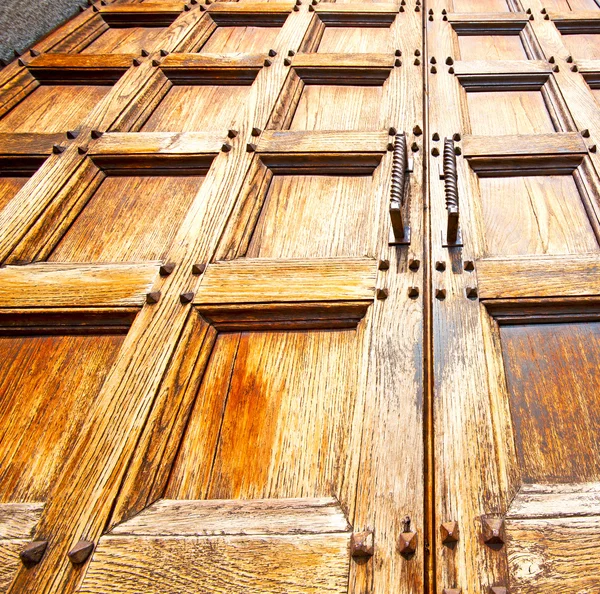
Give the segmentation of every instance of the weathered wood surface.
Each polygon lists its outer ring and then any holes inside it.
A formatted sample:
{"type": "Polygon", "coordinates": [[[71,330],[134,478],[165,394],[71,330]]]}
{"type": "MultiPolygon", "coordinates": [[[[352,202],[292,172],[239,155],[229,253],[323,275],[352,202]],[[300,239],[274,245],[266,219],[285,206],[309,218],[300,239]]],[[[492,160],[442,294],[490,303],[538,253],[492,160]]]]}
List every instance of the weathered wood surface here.
{"type": "Polygon", "coordinates": [[[296,499],[235,500],[160,500],[129,520],[114,527],[109,534],[132,536],[194,536],[294,534],[310,534],[348,532],[350,526],[337,500],[333,498],[312,499],[308,498],[296,499]]]}

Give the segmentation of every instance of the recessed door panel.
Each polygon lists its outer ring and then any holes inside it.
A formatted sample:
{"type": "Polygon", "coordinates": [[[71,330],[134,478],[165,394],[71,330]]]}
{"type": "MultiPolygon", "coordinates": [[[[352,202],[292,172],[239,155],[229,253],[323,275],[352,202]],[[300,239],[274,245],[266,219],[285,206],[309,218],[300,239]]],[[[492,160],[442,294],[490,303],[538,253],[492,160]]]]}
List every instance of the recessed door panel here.
{"type": "Polygon", "coordinates": [[[83,54],[139,54],[142,49],[151,51],[160,35],[165,31],[165,27],[139,27],[113,28],[109,28],[82,51],[83,54]]]}
{"type": "Polygon", "coordinates": [[[486,177],[479,179],[488,255],[535,255],[598,252],[598,244],[573,177],[565,174],[564,176],[537,176],[490,178],[486,177]]]}
{"type": "Polygon", "coordinates": [[[523,44],[519,35],[458,35],[458,40],[460,51],[461,60],[526,60],[527,56],[524,49],[523,44]]]}
{"type": "Polygon", "coordinates": [[[540,91],[512,91],[486,92],[467,92],[467,102],[472,135],[499,135],[547,133],[556,131],[553,124],[540,91]]]}
{"type": "Polygon", "coordinates": [[[388,53],[392,51],[392,41],[390,28],[384,27],[340,27],[326,26],[324,31],[317,52],[324,53],[388,53]]]}
{"type": "Polygon", "coordinates": [[[0,177],[0,210],[5,207],[8,202],[13,198],[29,179],[28,177],[0,177]]]}
{"type": "Polygon", "coordinates": [[[190,205],[202,183],[203,176],[176,177],[172,176],[108,176],[103,182],[50,256],[49,261],[97,262],[158,260],[164,257],[190,205]]]}
{"type": "Polygon", "coordinates": [[[0,132],[24,132],[47,133],[64,132],[68,130],[77,128],[83,120],[110,90],[111,86],[97,85],[41,85],[4,116],[0,121],[0,132]]]}
{"type": "Polygon", "coordinates": [[[371,176],[275,175],[272,181],[247,253],[247,257],[278,258],[294,258],[360,256],[366,253],[371,242],[370,231],[376,207],[372,191],[373,182],[371,176]]]}
{"type": "Polygon", "coordinates": [[[201,50],[202,53],[234,53],[263,54],[268,52],[274,45],[277,37],[280,31],[280,27],[228,26],[218,26],[212,34],[201,50]]]}
{"type": "Polygon", "coordinates": [[[222,132],[227,130],[237,113],[238,114],[250,91],[250,86],[234,85],[175,85],[168,92],[141,129],[145,132],[160,131],[180,132],[213,130],[222,132]]]}
{"type": "Polygon", "coordinates": [[[71,450],[88,412],[124,339],[123,335],[80,336],[76,335],[52,335],[48,336],[0,336],[0,502],[28,502],[45,500],[71,450]]]}

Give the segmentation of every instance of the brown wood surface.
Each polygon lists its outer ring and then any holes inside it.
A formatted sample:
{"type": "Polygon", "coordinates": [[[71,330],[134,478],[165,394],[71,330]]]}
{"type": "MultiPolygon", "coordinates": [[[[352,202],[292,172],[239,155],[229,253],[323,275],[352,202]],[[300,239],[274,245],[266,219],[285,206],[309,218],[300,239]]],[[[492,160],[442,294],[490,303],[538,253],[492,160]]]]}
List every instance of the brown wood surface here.
{"type": "Polygon", "coordinates": [[[241,2],[183,3],[109,0],[88,7],[0,71],[0,350],[0,591],[14,593],[123,592],[424,593],[593,592],[598,568],[599,469],[597,395],[599,301],[600,173],[600,10],[595,0],[425,0],[417,2],[241,2]],[[40,563],[25,567],[18,554],[32,539],[49,541],[40,563]],[[94,542],[94,553],[79,566],[66,554],[81,540],[94,542]],[[459,211],[457,243],[452,244],[447,205],[459,211]],[[400,205],[406,246],[390,230],[400,205]]]}

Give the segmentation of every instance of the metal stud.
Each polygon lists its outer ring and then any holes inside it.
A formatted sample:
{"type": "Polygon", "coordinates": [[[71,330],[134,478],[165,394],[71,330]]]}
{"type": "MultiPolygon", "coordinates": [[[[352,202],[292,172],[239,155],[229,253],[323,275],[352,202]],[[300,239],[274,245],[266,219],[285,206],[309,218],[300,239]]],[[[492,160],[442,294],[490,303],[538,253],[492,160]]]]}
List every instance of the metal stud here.
{"type": "Polygon", "coordinates": [[[437,141],[441,140],[440,139],[440,137],[438,133],[436,131],[432,136],[432,140],[437,141]]]}
{"type": "Polygon", "coordinates": [[[253,127],[251,132],[251,136],[256,137],[260,135],[262,131],[260,128],[254,127],[253,127]]]}
{"type": "Polygon", "coordinates": [[[581,131],[581,135],[585,138],[589,138],[590,137],[590,133],[588,129],[585,129],[581,131]]]}
{"type": "Polygon", "coordinates": [[[411,151],[413,152],[417,152],[419,151],[419,147],[417,143],[415,142],[413,142],[411,146],[411,151]]]}
{"type": "Polygon", "coordinates": [[[229,129],[227,134],[228,138],[232,139],[237,137],[239,133],[237,130],[233,129],[229,129]]]}
{"type": "Polygon", "coordinates": [[[85,540],[80,540],[68,553],[68,557],[72,564],[77,565],[84,563],[89,557],[92,553],[94,549],[94,542],[85,540]]]}
{"type": "Polygon", "coordinates": [[[232,149],[232,145],[228,143],[223,143],[221,148],[222,152],[228,152],[232,149]]]}
{"type": "Polygon", "coordinates": [[[462,154],[462,150],[459,146],[455,146],[454,149],[455,156],[456,155],[460,155],[462,154]]]}
{"type": "Polygon", "coordinates": [[[91,132],[91,136],[93,139],[97,139],[99,138],[103,135],[103,131],[93,130],[91,132]]]}
{"type": "Polygon", "coordinates": [[[152,66],[156,67],[160,65],[160,60],[154,59],[151,62],[152,66]]]}
{"type": "Polygon", "coordinates": [[[150,56],[149,55],[149,52],[145,49],[141,49],[141,56],[146,57],[150,56]]]}
{"type": "Polygon", "coordinates": [[[399,536],[397,543],[397,550],[402,556],[406,558],[410,558],[416,551],[418,543],[418,536],[416,532],[402,532],[399,536]]]}
{"type": "Polygon", "coordinates": [[[388,259],[380,259],[378,265],[378,269],[381,270],[388,270],[390,266],[390,263],[388,259]]]}
{"type": "Polygon", "coordinates": [[[290,66],[292,62],[291,61],[289,58],[285,58],[284,61],[284,65],[286,66],[290,66]]]}
{"type": "Polygon", "coordinates": [[[596,153],[597,149],[597,147],[595,144],[589,147],[589,151],[593,153],[596,153]]]}
{"type": "Polygon", "coordinates": [[[161,49],[160,51],[160,55],[164,57],[168,55],[169,53],[170,52],[164,49],[161,49]]]}
{"type": "Polygon", "coordinates": [[[395,136],[397,133],[397,129],[394,127],[390,127],[388,131],[388,134],[391,136],[395,136]]]}
{"type": "Polygon", "coordinates": [[[27,567],[33,566],[39,563],[43,557],[48,545],[48,541],[44,540],[39,540],[37,541],[33,541],[29,543],[20,551],[19,556],[23,564],[27,567]]]}
{"type": "Polygon", "coordinates": [[[30,49],[30,56],[35,57],[40,55],[40,53],[39,51],[34,49],[30,49]]]}
{"type": "Polygon", "coordinates": [[[482,531],[483,541],[488,545],[503,545],[505,541],[505,535],[504,520],[501,518],[494,518],[482,517],[482,531]]]}
{"type": "Polygon", "coordinates": [[[464,262],[464,270],[470,272],[471,272],[475,269],[474,264],[474,262],[470,260],[468,260],[464,262]]]}
{"type": "Polygon", "coordinates": [[[257,145],[253,143],[248,143],[246,148],[247,152],[255,152],[257,148],[257,145]]]}
{"type": "Polygon", "coordinates": [[[446,290],[444,289],[437,289],[435,295],[438,300],[444,300],[446,297],[446,290]]]}
{"type": "Polygon", "coordinates": [[[268,54],[270,57],[274,57],[278,54],[277,53],[275,50],[271,49],[270,49],[268,53],[268,54]]]}
{"type": "Polygon", "coordinates": [[[419,288],[415,286],[411,286],[408,290],[408,294],[409,298],[416,299],[419,295],[419,288]]]}
{"type": "Polygon", "coordinates": [[[61,154],[65,149],[66,148],[57,144],[54,144],[52,148],[53,155],[54,154],[61,154]]]}
{"type": "Polygon", "coordinates": [[[548,59],[549,63],[553,64],[555,63],[555,59],[554,56],[550,56],[549,61],[548,59]]]}
{"type": "Polygon", "coordinates": [[[176,266],[177,265],[173,262],[168,262],[160,266],[159,271],[160,276],[165,277],[170,275],[174,270],[176,266]]]}
{"type": "Polygon", "coordinates": [[[460,133],[454,133],[452,137],[454,141],[461,141],[461,137],[460,133]]]}
{"type": "Polygon", "coordinates": [[[430,70],[430,71],[432,74],[436,74],[437,72],[437,68],[434,66],[432,66],[430,70]]]}
{"type": "Polygon", "coordinates": [[[385,300],[389,296],[389,292],[387,288],[378,288],[376,292],[376,296],[378,300],[385,300]]]}
{"type": "Polygon", "coordinates": [[[478,296],[478,292],[476,287],[467,287],[466,290],[466,295],[468,299],[472,300],[476,300],[478,296]]]}
{"type": "Polygon", "coordinates": [[[449,66],[454,64],[454,61],[452,57],[447,57],[446,62],[445,60],[446,65],[450,65],[449,66]]]}
{"type": "Polygon", "coordinates": [[[442,272],[446,270],[446,263],[443,261],[437,261],[435,265],[436,270],[442,272]]]}
{"type": "Polygon", "coordinates": [[[400,49],[396,49],[394,55],[398,57],[402,56],[402,51],[400,49]]]}
{"type": "Polygon", "coordinates": [[[192,274],[195,275],[199,275],[203,274],[206,268],[206,265],[201,263],[197,263],[192,265],[192,274]]]}
{"type": "Polygon", "coordinates": [[[364,531],[351,534],[350,547],[351,556],[355,558],[368,558],[373,556],[374,552],[374,536],[372,531],[364,531]]]}
{"type": "Polygon", "coordinates": [[[291,57],[295,55],[295,51],[293,50],[289,50],[287,55],[291,57]]]}
{"type": "Polygon", "coordinates": [[[574,72],[578,72],[578,67],[575,63],[572,67],[571,65],[571,71],[574,72]]]}
{"type": "Polygon", "coordinates": [[[455,73],[453,72],[455,72],[453,67],[451,67],[448,69],[448,73],[453,74],[455,73]]]}
{"type": "Polygon", "coordinates": [[[440,155],[439,150],[437,147],[433,147],[431,152],[432,156],[436,157],[440,155]]]}
{"type": "Polygon", "coordinates": [[[394,149],[394,144],[393,142],[389,142],[387,145],[387,150],[389,151],[393,151],[394,149]]]}
{"type": "Polygon", "coordinates": [[[418,49],[414,51],[414,55],[418,57],[419,55],[420,57],[421,53],[419,49],[418,49]]]}
{"type": "Polygon", "coordinates": [[[268,59],[265,59],[263,64],[264,64],[265,67],[270,67],[272,65],[272,61],[268,59]]]}
{"type": "Polygon", "coordinates": [[[68,139],[76,139],[79,133],[79,131],[74,130],[70,130],[66,132],[66,135],[68,139]]]}
{"type": "Polygon", "coordinates": [[[149,304],[156,304],[159,300],[161,296],[161,292],[159,291],[153,291],[155,292],[151,292],[146,295],[146,303],[149,304]]]}
{"type": "Polygon", "coordinates": [[[566,62],[569,63],[573,63],[573,57],[570,55],[566,58],[566,62]]]}
{"type": "Polygon", "coordinates": [[[136,67],[141,65],[141,61],[137,58],[135,58],[132,60],[133,66],[137,66],[136,67]]]}
{"type": "Polygon", "coordinates": [[[450,521],[441,524],[440,530],[442,543],[447,545],[452,544],[458,542],[459,538],[459,527],[458,522],[454,521],[450,521]]]}
{"type": "Polygon", "coordinates": [[[414,65],[420,66],[418,65],[420,65],[420,61],[417,57],[414,61],[414,65]]]}
{"type": "Polygon", "coordinates": [[[183,304],[187,304],[191,302],[193,300],[194,296],[194,292],[185,292],[180,295],[180,302],[183,304]]]}
{"type": "Polygon", "coordinates": [[[409,261],[408,266],[411,271],[416,271],[419,269],[420,265],[420,260],[415,258],[410,258],[409,261]]]}
{"type": "Polygon", "coordinates": [[[88,146],[79,146],[78,149],[77,148],[79,154],[82,155],[87,153],[89,149],[88,146]]]}

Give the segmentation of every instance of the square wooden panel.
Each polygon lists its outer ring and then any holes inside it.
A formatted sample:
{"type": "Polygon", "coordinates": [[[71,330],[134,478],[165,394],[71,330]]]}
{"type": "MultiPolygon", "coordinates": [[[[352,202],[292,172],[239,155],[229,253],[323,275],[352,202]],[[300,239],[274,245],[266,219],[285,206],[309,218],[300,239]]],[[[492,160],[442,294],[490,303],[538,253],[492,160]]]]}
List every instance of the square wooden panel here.
{"type": "Polygon", "coordinates": [[[68,130],[77,128],[85,118],[110,91],[111,85],[83,84],[72,85],[64,84],[41,84],[0,119],[0,132],[22,132],[45,133],[64,132],[68,130]]]}
{"type": "Polygon", "coordinates": [[[250,85],[213,85],[209,84],[183,85],[176,84],[172,86],[141,128],[145,132],[161,131],[174,132],[205,131],[218,131],[222,133],[230,127],[240,108],[250,94],[250,85]]]}
{"type": "Polygon", "coordinates": [[[0,211],[11,200],[26,183],[30,176],[22,175],[18,176],[7,174],[0,172],[0,211]]]}
{"type": "Polygon", "coordinates": [[[158,39],[167,28],[160,26],[145,27],[143,26],[132,26],[128,27],[110,27],[88,45],[80,52],[83,54],[103,54],[114,53],[139,54],[142,49],[149,51],[153,50],[158,39]]]}
{"type": "Polygon", "coordinates": [[[390,24],[386,27],[325,26],[317,51],[321,53],[388,53],[393,51],[390,24]]]}
{"type": "Polygon", "coordinates": [[[131,262],[163,259],[204,179],[204,175],[148,175],[131,173],[127,175],[108,175],[93,192],[82,211],[68,229],[47,260],[58,262],[131,262]]]}
{"type": "Polygon", "coordinates": [[[524,60],[528,59],[521,37],[519,33],[505,34],[457,35],[460,55],[460,60],[524,60]]]}
{"type": "Polygon", "coordinates": [[[515,256],[598,252],[598,244],[580,193],[572,175],[547,175],[543,176],[485,177],[479,179],[482,215],[487,252],[491,256],[515,256]]]}
{"type": "Polygon", "coordinates": [[[294,258],[352,256],[360,256],[365,254],[372,239],[366,231],[376,215],[376,205],[373,199],[373,176],[337,176],[312,174],[308,175],[274,175],[268,189],[262,209],[248,247],[247,256],[269,258],[294,258]]]}
{"type": "Polygon", "coordinates": [[[500,326],[500,335],[517,452],[524,482],[539,483],[570,483],[600,481],[600,452],[598,438],[600,431],[600,417],[597,400],[600,387],[597,370],[600,363],[600,323],[596,321],[562,323],[512,325],[500,326]]]}
{"type": "Polygon", "coordinates": [[[202,47],[200,51],[203,53],[211,53],[215,54],[224,53],[233,53],[266,54],[274,45],[281,28],[274,26],[269,27],[265,26],[253,26],[250,24],[247,26],[217,26],[207,41],[202,47]]]}
{"type": "MultiPolygon", "coordinates": [[[[0,321],[0,430],[3,446],[3,455],[0,473],[0,502],[25,502],[44,501],[73,446],[79,432],[125,337],[125,328],[111,327],[110,320],[101,334],[97,328],[103,324],[101,316],[87,318],[81,315],[53,314],[29,315],[27,322],[5,314],[0,321]],[[96,330],[86,331],[85,325],[96,325],[96,330]],[[70,319],[74,325],[72,331],[68,327],[70,319]]],[[[129,317],[121,319],[127,326],[133,320],[129,317]]],[[[113,316],[113,324],[118,316],[113,316]]]]}
{"type": "Polygon", "coordinates": [[[562,39],[564,43],[571,55],[576,60],[600,60],[600,32],[596,33],[587,32],[579,34],[563,34],[562,39]]]}
{"type": "Polygon", "coordinates": [[[358,387],[358,358],[361,331],[341,331],[265,332],[245,332],[225,333],[218,336],[193,408],[165,496],[172,499],[266,498],[339,496],[349,442],[358,387]],[[305,361],[311,361],[309,372],[305,361]]]}
{"type": "Polygon", "coordinates": [[[509,7],[506,0],[452,0],[452,11],[459,13],[481,13],[488,12],[492,13],[499,12],[509,12],[509,7]]]}
{"type": "Polygon", "coordinates": [[[472,135],[496,136],[501,135],[528,134],[538,134],[554,132],[555,128],[541,90],[502,90],[495,91],[467,92],[466,98],[472,135]],[[493,113],[490,113],[490,105],[494,106],[493,113]]]}
{"type": "Polygon", "coordinates": [[[290,130],[376,130],[381,129],[379,112],[372,106],[381,104],[384,96],[383,86],[327,85],[309,84],[304,87],[289,127],[290,130]]]}

